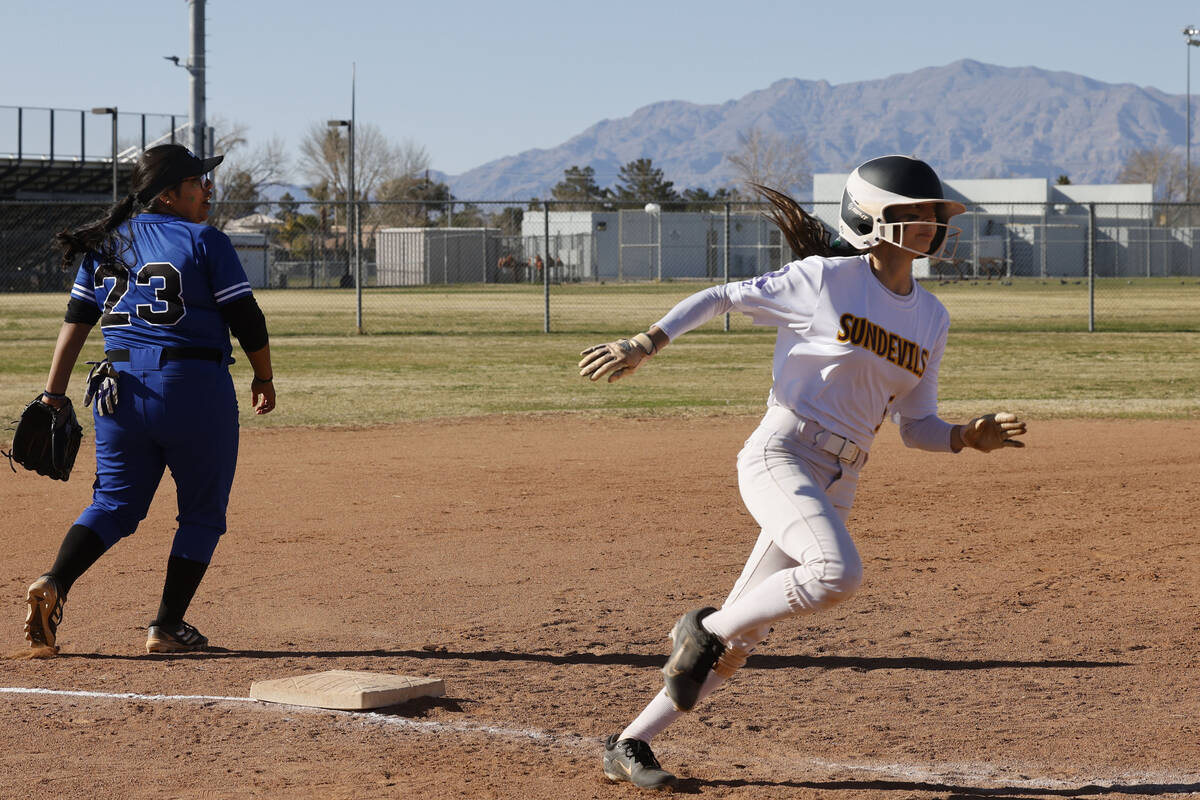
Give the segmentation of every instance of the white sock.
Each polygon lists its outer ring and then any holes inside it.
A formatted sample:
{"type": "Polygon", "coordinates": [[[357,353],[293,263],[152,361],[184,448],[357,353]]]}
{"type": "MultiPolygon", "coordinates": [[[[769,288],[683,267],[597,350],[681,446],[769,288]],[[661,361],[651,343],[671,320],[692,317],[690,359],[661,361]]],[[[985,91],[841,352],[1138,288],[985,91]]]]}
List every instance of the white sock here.
{"type": "MultiPolygon", "coordinates": [[[[663,688],[620,735],[619,739],[632,738],[647,742],[660,733],[686,712],[677,711],[663,688]]],[[[698,695],[697,705],[708,696],[726,680],[715,672],[710,672],[698,695]]]]}

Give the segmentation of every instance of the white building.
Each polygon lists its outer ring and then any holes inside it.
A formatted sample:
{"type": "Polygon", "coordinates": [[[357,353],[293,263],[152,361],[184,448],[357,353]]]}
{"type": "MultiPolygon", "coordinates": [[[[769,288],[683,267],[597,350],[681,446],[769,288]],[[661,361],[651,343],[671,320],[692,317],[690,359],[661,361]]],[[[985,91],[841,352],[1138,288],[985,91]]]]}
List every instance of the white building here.
{"type": "Polygon", "coordinates": [[[488,228],[383,228],[376,233],[376,270],[378,286],[403,286],[462,283],[488,283],[498,281],[496,266],[501,250],[500,229],[488,228]]]}
{"type": "MultiPolygon", "coordinates": [[[[525,211],[522,223],[521,244],[526,260],[548,255],[562,262],[561,279],[567,281],[631,281],[689,279],[722,280],[726,267],[726,216],[722,211],[649,213],[640,208],[609,211],[550,211],[548,230],[544,211],[525,211]]],[[[758,211],[729,213],[728,224],[728,277],[750,277],[775,268],[790,260],[790,251],[783,245],[779,230],[758,211]]]]}
{"type": "Polygon", "coordinates": [[[270,247],[267,234],[259,232],[231,231],[226,230],[227,235],[230,239],[246,273],[250,285],[254,288],[264,288],[268,286],[271,269],[270,247]]]}

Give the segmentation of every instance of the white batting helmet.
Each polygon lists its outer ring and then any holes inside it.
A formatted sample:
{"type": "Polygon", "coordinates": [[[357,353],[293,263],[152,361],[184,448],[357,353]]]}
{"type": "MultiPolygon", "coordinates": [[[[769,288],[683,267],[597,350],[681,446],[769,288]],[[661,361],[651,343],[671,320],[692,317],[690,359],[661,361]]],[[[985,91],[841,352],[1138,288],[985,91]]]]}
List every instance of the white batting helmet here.
{"type": "Polygon", "coordinates": [[[849,245],[862,250],[884,241],[900,246],[904,223],[887,221],[885,212],[891,206],[921,203],[935,203],[938,229],[928,252],[917,254],[933,256],[948,248],[960,230],[947,224],[951,217],[965,212],[965,206],[955,201],[945,199],[941,182],[933,169],[923,161],[905,155],[889,155],[867,161],[855,169],[847,180],[842,199],[839,226],[840,237],[849,245]]]}

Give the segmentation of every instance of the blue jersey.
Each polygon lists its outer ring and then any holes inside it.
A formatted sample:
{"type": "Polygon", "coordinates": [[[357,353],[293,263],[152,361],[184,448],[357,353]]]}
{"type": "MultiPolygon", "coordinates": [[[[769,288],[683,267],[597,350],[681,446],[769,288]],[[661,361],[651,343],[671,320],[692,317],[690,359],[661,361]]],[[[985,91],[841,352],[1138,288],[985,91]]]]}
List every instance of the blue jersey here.
{"type": "Polygon", "coordinates": [[[124,251],[125,266],[100,264],[93,254],[84,258],[71,291],[71,298],[95,305],[101,312],[99,323],[105,339],[105,350],[156,347],[204,347],[220,349],[228,359],[232,349],[227,326],[219,307],[252,294],[246,274],[228,237],[217,229],[169,215],[144,213],[123,224],[118,232],[129,245],[124,251]]]}

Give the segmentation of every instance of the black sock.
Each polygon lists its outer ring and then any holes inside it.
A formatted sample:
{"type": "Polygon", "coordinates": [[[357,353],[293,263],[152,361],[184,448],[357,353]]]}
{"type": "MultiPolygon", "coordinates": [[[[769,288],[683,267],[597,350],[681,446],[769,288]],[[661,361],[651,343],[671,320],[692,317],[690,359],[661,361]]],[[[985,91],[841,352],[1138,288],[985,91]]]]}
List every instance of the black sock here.
{"type": "Polygon", "coordinates": [[[55,561],[48,574],[52,574],[64,598],[79,577],[101,557],[107,548],[97,534],[86,526],[75,524],[68,531],[60,547],[55,561]]]}
{"type": "Polygon", "coordinates": [[[169,557],[161,602],[154,625],[171,625],[181,622],[194,595],[206,571],[209,564],[175,556],[169,557]]]}

